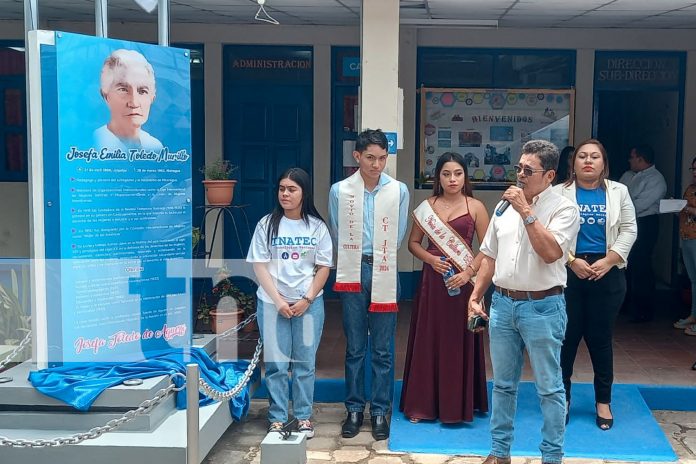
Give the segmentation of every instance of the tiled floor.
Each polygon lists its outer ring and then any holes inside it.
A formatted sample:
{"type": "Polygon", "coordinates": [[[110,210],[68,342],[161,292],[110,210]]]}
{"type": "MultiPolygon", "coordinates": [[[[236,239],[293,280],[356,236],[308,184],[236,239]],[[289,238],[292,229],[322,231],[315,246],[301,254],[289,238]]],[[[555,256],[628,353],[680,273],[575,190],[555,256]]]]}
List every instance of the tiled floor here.
{"type": "MultiPolygon", "coordinates": [[[[675,302],[661,309],[653,322],[642,324],[631,324],[627,315],[621,314],[617,322],[614,341],[614,356],[615,382],[620,383],[652,384],[661,385],[696,385],[696,371],[690,369],[696,360],[696,336],[686,336],[683,331],[672,328],[672,322],[680,317],[682,308],[675,302]]],[[[343,367],[345,352],[345,340],[342,329],[341,312],[341,305],[339,301],[327,301],[326,306],[326,317],[323,336],[317,356],[317,376],[323,378],[342,378],[344,374],[343,367]]],[[[402,378],[412,303],[408,301],[400,303],[396,341],[396,378],[402,378]]],[[[588,352],[582,342],[576,361],[574,379],[579,382],[592,382],[592,369],[588,352]]],[[[532,380],[528,361],[523,374],[525,380],[532,380]]],[[[487,356],[487,375],[491,378],[490,360],[487,356]]]]}
{"type": "MultiPolygon", "coordinates": [[[[647,324],[630,324],[626,315],[620,315],[617,325],[614,346],[615,379],[617,383],[696,386],[696,371],[690,369],[696,358],[696,337],[686,336],[683,332],[672,328],[672,322],[682,316],[682,307],[676,301],[662,309],[655,321],[647,324]]],[[[308,464],[338,463],[381,464],[479,464],[483,458],[429,454],[404,454],[390,451],[385,441],[375,442],[366,430],[353,439],[340,439],[340,423],[345,416],[344,406],[339,403],[316,403],[314,407],[313,417],[317,428],[317,436],[307,443],[308,464]]],[[[267,425],[267,401],[254,400],[247,419],[230,427],[206,458],[205,464],[231,464],[242,463],[257,464],[261,462],[260,443],[264,436],[267,425]]],[[[345,344],[342,328],[340,301],[331,301],[326,303],[326,317],[323,336],[317,357],[317,375],[322,378],[342,378],[345,344]]],[[[696,412],[652,411],[682,464],[696,464],[696,412]]],[[[402,377],[412,302],[400,303],[396,343],[396,378],[402,377]]],[[[592,382],[592,371],[588,353],[583,344],[575,366],[575,379],[579,382],[592,382]]],[[[616,464],[595,459],[566,459],[565,462],[575,464],[616,464]]],[[[515,457],[512,464],[539,464],[539,457],[515,457]]],[[[531,380],[531,372],[527,364],[524,373],[524,380],[531,380]]],[[[491,377],[490,361],[488,361],[488,377],[491,377]]],[[[253,350],[254,342],[249,339],[249,348],[253,350]]]]}

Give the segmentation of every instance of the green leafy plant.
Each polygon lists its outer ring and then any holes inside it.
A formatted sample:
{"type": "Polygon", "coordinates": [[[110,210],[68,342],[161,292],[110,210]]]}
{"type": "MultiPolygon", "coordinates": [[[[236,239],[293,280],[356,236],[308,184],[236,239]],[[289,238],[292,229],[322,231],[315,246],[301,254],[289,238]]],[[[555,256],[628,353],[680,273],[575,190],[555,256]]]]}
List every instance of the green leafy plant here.
{"type": "Polygon", "coordinates": [[[19,343],[30,329],[29,322],[29,317],[26,310],[27,305],[28,279],[28,271],[23,267],[21,271],[21,275],[22,289],[21,293],[17,274],[15,270],[11,270],[11,288],[7,289],[0,284],[0,344],[15,345],[19,343]]]}
{"type": "Polygon", "coordinates": [[[195,250],[203,236],[199,227],[193,227],[192,230],[192,249],[194,249],[195,250]]]}
{"type": "Polygon", "coordinates": [[[203,165],[200,170],[204,175],[207,180],[230,180],[233,174],[238,168],[238,166],[232,165],[228,160],[219,159],[210,164],[203,165]]]}
{"type": "Polygon", "coordinates": [[[254,296],[244,292],[228,278],[225,278],[221,280],[213,287],[212,292],[213,296],[217,298],[218,304],[217,311],[221,310],[219,303],[224,297],[230,297],[234,299],[236,303],[236,309],[244,311],[245,315],[255,311],[256,300],[254,296]]]}
{"type": "Polygon", "coordinates": [[[199,299],[197,310],[197,319],[206,324],[210,323],[211,319],[211,311],[220,312],[232,312],[240,310],[244,312],[245,318],[256,311],[256,296],[240,289],[230,278],[231,274],[227,268],[223,266],[216,274],[214,280],[215,283],[210,293],[214,304],[209,303],[207,293],[202,293],[199,299]],[[234,300],[234,304],[230,304],[229,300],[222,300],[228,297],[234,300]]]}
{"type": "Polygon", "coordinates": [[[200,298],[197,309],[197,319],[201,321],[205,324],[209,324],[210,320],[210,311],[216,307],[212,307],[208,304],[206,295],[203,293],[200,298]]]}

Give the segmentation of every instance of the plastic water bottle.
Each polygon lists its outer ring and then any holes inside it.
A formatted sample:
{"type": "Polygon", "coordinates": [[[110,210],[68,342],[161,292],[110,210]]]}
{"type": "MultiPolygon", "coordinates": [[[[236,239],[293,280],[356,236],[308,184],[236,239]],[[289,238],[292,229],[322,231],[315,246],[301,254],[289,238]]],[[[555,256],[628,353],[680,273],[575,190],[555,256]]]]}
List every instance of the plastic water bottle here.
{"type": "MultiPolygon", "coordinates": [[[[453,276],[455,275],[455,270],[453,266],[450,266],[449,270],[443,274],[443,279],[445,282],[453,276]]],[[[460,288],[448,289],[450,288],[447,289],[449,296],[456,296],[460,294],[461,292],[460,288]]],[[[442,262],[446,261],[446,257],[442,256],[440,258],[442,262]]]]}

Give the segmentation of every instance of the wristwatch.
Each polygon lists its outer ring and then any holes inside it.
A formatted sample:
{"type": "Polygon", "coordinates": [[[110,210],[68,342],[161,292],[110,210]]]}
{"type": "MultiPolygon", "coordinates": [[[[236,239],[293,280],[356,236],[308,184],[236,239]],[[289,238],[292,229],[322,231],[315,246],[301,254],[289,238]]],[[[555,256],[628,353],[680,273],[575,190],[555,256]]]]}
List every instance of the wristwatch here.
{"type": "Polygon", "coordinates": [[[303,298],[302,299],[308,302],[310,305],[313,304],[314,300],[313,298],[310,298],[305,295],[301,297],[303,298]]]}
{"type": "Polygon", "coordinates": [[[524,222],[525,226],[534,223],[537,219],[537,217],[533,215],[528,215],[524,220],[524,222]]]}

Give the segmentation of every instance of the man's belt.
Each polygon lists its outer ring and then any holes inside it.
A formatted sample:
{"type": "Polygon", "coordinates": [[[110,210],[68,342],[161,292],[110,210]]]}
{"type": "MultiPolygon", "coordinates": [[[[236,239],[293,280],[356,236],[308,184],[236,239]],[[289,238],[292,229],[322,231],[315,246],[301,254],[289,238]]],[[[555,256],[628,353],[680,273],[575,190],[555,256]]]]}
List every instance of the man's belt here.
{"type": "Polygon", "coordinates": [[[373,255],[369,255],[363,254],[361,256],[361,261],[369,265],[372,265],[373,263],[373,255]]]}
{"type": "Polygon", "coordinates": [[[563,293],[563,286],[556,286],[546,290],[534,291],[528,291],[512,290],[496,286],[495,290],[504,296],[506,296],[514,300],[540,300],[549,296],[558,295],[563,293]]]}

